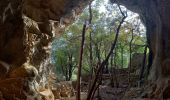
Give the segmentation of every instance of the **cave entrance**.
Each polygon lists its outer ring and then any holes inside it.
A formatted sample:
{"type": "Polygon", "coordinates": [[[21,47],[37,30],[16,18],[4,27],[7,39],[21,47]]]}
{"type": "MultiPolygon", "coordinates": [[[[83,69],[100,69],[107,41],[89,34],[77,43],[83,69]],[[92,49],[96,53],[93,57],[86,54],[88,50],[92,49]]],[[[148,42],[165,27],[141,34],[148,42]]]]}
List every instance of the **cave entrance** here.
{"type": "MultiPolygon", "coordinates": [[[[73,24],[66,28],[63,34],[58,38],[54,39],[52,46],[52,57],[51,55],[53,65],[55,66],[57,77],[59,81],[76,81],[77,77],[78,70],[79,60],[81,45],[82,35],[81,35],[85,21],[87,22],[86,24],[84,48],[82,63],[82,72],[81,79],[83,84],[89,84],[90,80],[94,78],[89,75],[95,75],[97,68],[97,64],[100,63],[106,59],[113,42],[116,36],[119,26],[121,26],[118,33],[118,38],[114,49],[112,54],[105,65],[103,67],[100,75],[102,80],[100,84],[102,86],[123,87],[128,87],[129,84],[134,87],[138,87],[142,80],[147,77],[147,73],[146,73],[148,69],[146,68],[147,62],[147,55],[148,51],[147,49],[146,34],[146,30],[140,19],[138,14],[130,11],[123,6],[120,6],[116,4],[109,4],[107,0],[94,0],[91,5],[91,15],[89,9],[89,7],[85,8],[81,15],[78,16],[73,24]],[[126,15],[126,17],[121,24],[122,18],[122,13],[126,15]],[[92,20],[90,26],[88,21],[90,14],[92,20]]],[[[85,86],[81,88],[84,93],[88,88],[85,86]]],[[[104,100],[109,100],[109,98],[103,96],[104,100]]],[[[109,87],[108,91],[112,90],[109,87]]]]}

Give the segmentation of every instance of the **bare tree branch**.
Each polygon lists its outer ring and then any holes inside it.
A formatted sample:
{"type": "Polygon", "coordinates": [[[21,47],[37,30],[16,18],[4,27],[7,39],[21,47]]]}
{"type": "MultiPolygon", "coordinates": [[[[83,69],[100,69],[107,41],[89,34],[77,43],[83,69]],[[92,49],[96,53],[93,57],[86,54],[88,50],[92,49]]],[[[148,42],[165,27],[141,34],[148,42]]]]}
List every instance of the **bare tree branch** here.
{"type": "Polygon", "coordinates": [[[95,76],[92,84],[90,88],[89,92],[87,96],[87,99],[85,100],[91,100],[92,99],[92,95],[94,91],[94,87],[95,88],[98,77],[99,74],[101,70],[107,63],[109,59],[112,54],[117,42],[119,33],[120,31],[120,29],[124,21],[127,16],[127,15],[123,13],[120,7],[119,8],[121,13],[123,17],[118,26],[116,31],[116,35],[113,43],[112,44],[111,48],[107,56],[104,61],[100,64],[98,68],[95,76]]]}

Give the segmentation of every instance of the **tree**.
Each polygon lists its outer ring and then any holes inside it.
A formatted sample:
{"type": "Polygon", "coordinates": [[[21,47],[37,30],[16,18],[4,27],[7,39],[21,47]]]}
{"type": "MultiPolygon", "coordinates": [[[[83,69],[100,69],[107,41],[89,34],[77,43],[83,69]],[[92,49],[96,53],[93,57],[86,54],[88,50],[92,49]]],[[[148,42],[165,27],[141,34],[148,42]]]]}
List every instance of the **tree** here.
{"type": "Polygon", "coordinates": [[[61,39],[56,42],[58,43],[54,45],[58,45],[57,44],[62,46],[63,47],[58,47],[57,51],[55,51],[55,57],[56,55],[55,60],[55,64],[57,67],[57,69],[56,69],[59,76],[60,76],[64,75],[66,80],[69,81],[67,80],[71,80],[72,76],[72,74],[74,70],[77,65],[76,58],[77,60],[77,56],[76,52],[77,54],[77,49],[69,46],[69,45],[66,44],[67,41],[62,39],[61,39]]]}
{"type": "Polygon", "coordinates": [[[116,31],[116,35],[113,43],[112,44],[111,48],[107,56],[104,61],[101,62],[101,65],[100,63],[95,76],[92,84],[89,92],[87,96],[87,100],[91,100],[92,98],[92,94],[96,93],[95,92],[94,90],[96,83],[98,77],[100,72],[102,69],[107,63],[110,57],[111,56],[116,45],[116,43],[118,39],[119,32],[122,24],[123,24],[124,21],[127,16],[127,15],[123,13],[120,7],[118,6],[121,13],[123,17],[118,26],[116,31]]]}
{"type": "Polygon", "coordinates": [[[82,33],[81,47],[80,49],[79,62],[78,68],[77,79],[77,91],[76,100],[80,100],[80,96],[81,90],[80,91],[81,86],[80,88],[81,85],[80,80],[81,75],[82,63],[83,56],[84,48],[85,35],[86,31],[86,22],[87,24],[86,20],[83,26],[82,33]]]}
{"type": "MultiPolygon", "coordinates": [[[[103,76],[101,75],[105,72],[109,73],[111,69],[115,69],[111,74],[117,80],[116,77],[116,69],[127,68],[129,59],[129,45],[131,37],[130,29],[134,29],[134,36],[133,43],[131,43],[131,51],[134,52],[143,52],[143,48],[137,45],[143,45],[145,36],[138,33],[142,31],[134,27],[139,21],[138,17],[133,18],[125,20],[119,29],[122,16],[122,14],[126,12],[128,10],[122,7],[118,7],[115,5],[108,5],[107,4],[105,13],[98,10],[101,10],[97,8],[103,1],[98,0],[97,3],[92,3],[90,8],[89,9],[85,8],[84,11],[76,21],[75,23],[67,28],[64,35],[61,37],[68,41],[64,44],[70,47],[76,48],[80,49],[81,45],[81,37],[83,37],[79,34],[82,32],[83,23],[85,19],[89,19],[92,24],[86,28],[86,32],[85,36],[86,40],[84,43],[84,53],[82,61],[82,75],[93,75],[92,79],[93,78],[98,78],[98,76],[103,76]],[[112,48],[113,44],[113,39],[115,39],[116,43],[114,51],[110,54],[110,48],[112,48]],[[119,30],[119,38],[117,38],[117,30],[119,30]],[[122,12],[121,14],[119,10],[120,8],[123,8],[122,12]],[[93,19],[89,18],[89,15],[93,15],[93,19]],[[103,65],[101,65],[103,61],[106,61],[103,65]],[[102,66],[101,70],[99,72],[99,68],[102,66]],[[108,58],[108,53],[110,55],[109,59],[108,58]],[[89,14],[90,11],[93,14],[89,14]]],[[[92,95],[89,97],[91,98],[97,88],[99,91],[99,87],[102,79],[97,79],[97,83],[95,83],[91,82],[89,86],[89,92],[92,90],[92,95]],[[90,89],[94,84],[94,89],[90,89]]],[[[76,54],[74,53],[72,54],[72,50],[70,48],[70,53],[69,53],[73,55],[73,58],[78,58],[78,56],[74,56],[76,54]]],[[[74,77],[77,73],[77,68],[74,69],[76,70],[72,72],[72,73],[74,77]]],[[[116,81],[116,86],[118,86],[118,82],[116,81]]],[[[77,63],[80,59],[76,59],[77,63]]],[[[128,11],[128,14],[135,14],[133,13],[129,13],[128,11]]],[[[75,51],[78,52],[78,50],[75,51]]]]}
{"type": "Polygon", "coordinates": [[[132,44],[134,37],[133,28],[131,32],[132,32],[132,35],[129,46],[130,54],[130,59],[129,63],[130,61],[129,66],[129,72],[128,73],[129,77],[128,75],[129,81],[128,79],[129,83],[129,87],[131,84],[131,75],[130,77],[131,72],[132,60],[132,56],[131,58],[132,52],[132,44]]]}

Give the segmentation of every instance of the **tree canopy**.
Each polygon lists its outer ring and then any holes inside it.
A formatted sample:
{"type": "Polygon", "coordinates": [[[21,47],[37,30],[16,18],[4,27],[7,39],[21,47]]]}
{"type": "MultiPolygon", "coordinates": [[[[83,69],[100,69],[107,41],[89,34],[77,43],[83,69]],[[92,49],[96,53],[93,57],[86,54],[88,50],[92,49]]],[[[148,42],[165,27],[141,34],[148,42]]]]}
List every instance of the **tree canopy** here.
{"type": "MultiPolygon", "coordinates": [[[[91,4],[92,6],[92,21],[90,25],[88,27],[86,31],[85,38],[85,42],[83,60],[83,69],[81,73],[86,74],[90,73],[91,68],[90,61],[90,44],[91,42],[93,60],[92,58],[92,66],[95,66],[99,60],[103,61],[108,53],[112,43],[114,40],[116,33],[116,29],[118,26],[121,20],[122,16],[118,6],[115,3],[114,5],[110,4],[103,0],[96,0],[91,4]],[[90,41],[90,37],[91,35],[91,39],[90,41]]],[[[55,39],[53,43],[52,56],[53,62],[55,65],[57,70],[55,71],[59,74],[65,76],[66,80],[70,80],[71,78],[75,79],[75,75],[77,71],[78,60],[81,38],[81,33],[84,21],[89,19],[89,11],[88,7],[86,8],[85,8],[82,14],[77,18],[75,22],[66,29],[65,30],[64,34],[59,38],[55,39]]],[[[130,54],[131,55],[135,53],[142,53],[144,52],[144,48],[146,44],[145,35],[145,28],[142,23],[138,15],[128,10],[124,7],[120,6],[122,10],[123,13],[127,13],[127,17],[122,26],[121,27],[118,39],[115,50],[114,51],[114,59],[116,63],[114,66],[116,66],[116,68],[127,68],[129,63],[130,58],[130,54]],[[131,46],[132,52],[130,52],[130,44],[131,42],[131,46]],[[132,34],[133,36],[133,41],[132,38],[132,34]]],[[[109,60],[108,65],[108,69],[112,67],[110,64],[111,60],[109,60]]]]}

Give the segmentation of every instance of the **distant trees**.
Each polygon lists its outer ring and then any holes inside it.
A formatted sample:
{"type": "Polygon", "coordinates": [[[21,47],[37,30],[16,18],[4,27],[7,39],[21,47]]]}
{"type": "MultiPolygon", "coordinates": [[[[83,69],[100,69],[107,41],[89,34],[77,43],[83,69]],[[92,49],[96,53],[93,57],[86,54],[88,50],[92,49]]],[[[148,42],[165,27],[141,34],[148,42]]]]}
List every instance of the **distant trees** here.
{"type": "Polygon", "coordinates": [[[117,30],[120,24],[122,17],[122,13],[123,13],[127,12],[128,16],[131,16],[126,18],[121,25],[121,27],[119,30],[119,38],[117,38],[117,42],[114,48],[114,51],[112,51],[111,56],[107,62],[102,70],[106,72],[107,74],[111,69],[118,68],[127,68],[130,58],[130,51],[131,51],[132,55],[134,52],[143,53],[144,49],[143,47],[139,46],[140,45],[144,45],[145,43],[145,34],[144,36],[145,31],[140,21],[138,16],[124,8],[120,6],[106,4],[105,7],[106,9],[102,12],[100,8],[103,4],[105,0],[96,0],[94,4],[93,2],[90,7],[91,9],[86,8],[76,21],[75,23],[74,23],[65,30],[65,32],[60,39],[56,40],[56,44],[57,44],[55,51],[55,60],[55,64],[57,68],[57,71],[60,71],[60,74],[64,75],[66,79],[66,80],[70,80],[77,72],[77,67],[79,59],[79,52],[81,41],[81,36],[84,20],[90,19],[89,20],[90,26],[87,26],[85,37],[86,39],[84,43],[84,52],[82,64],[82,74],[92,74],[94,78],[94,76],[97,71],[97,64],[101,63],[106,59],[113,42],[117,35],[117,30]],[[134,28],[133,35],[133,41],[131,41],[132,32],[130,31],[134,28]],[[131,50],[130,50],[129,49],[129,45],[131,42],[131,50]],[[122,12],[121,14],[120,12],[120,8],[122,8],[122,12]],[[89,14],[92,18],[89,19],[89,14]],[[90,14],[89,12],[91,12],[91,15],[90,14]]]}
{"type": "Polygon", "coordinates": [[[78,56],[77,51],[78,53],[78,49],[76,45],[69,45],[68,42],[70,41],[63,38],[62,37],[59,41],[58,39],[56,46],[57,44],[60,45],[57,49],[57,52],[55,52],[55,64],[57,68],[57,73],[62,75],[66,78],[64,79],[68,81],[72,78],[72,76],[74,70],[77,66],[77,61],[78,57],[77,59],[78,56]]]}

